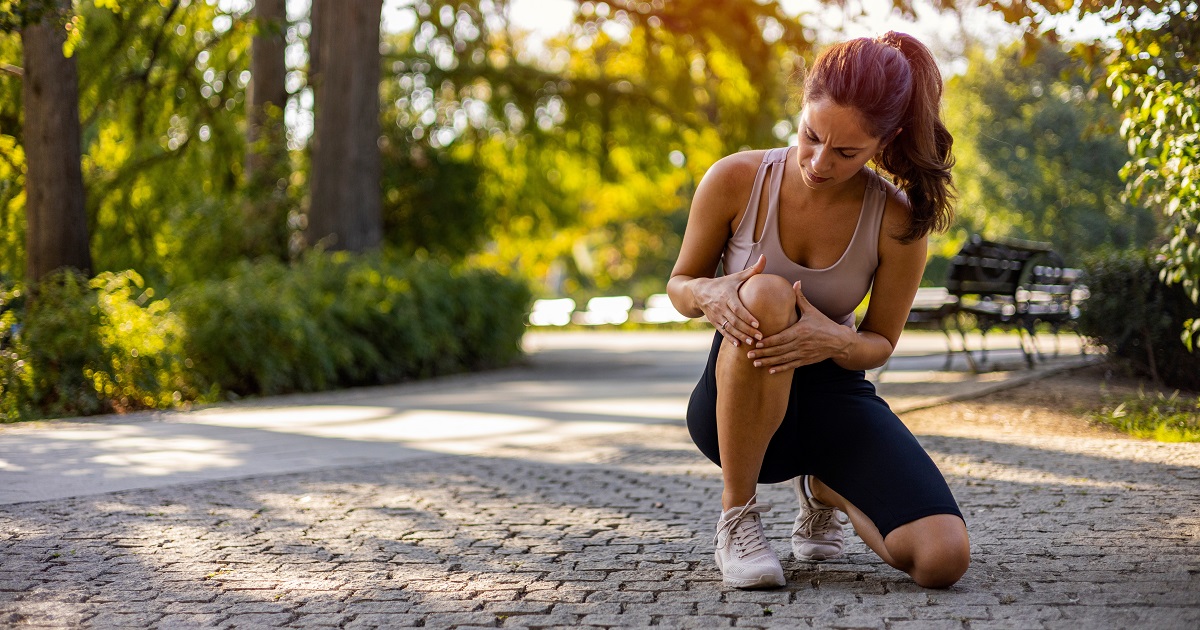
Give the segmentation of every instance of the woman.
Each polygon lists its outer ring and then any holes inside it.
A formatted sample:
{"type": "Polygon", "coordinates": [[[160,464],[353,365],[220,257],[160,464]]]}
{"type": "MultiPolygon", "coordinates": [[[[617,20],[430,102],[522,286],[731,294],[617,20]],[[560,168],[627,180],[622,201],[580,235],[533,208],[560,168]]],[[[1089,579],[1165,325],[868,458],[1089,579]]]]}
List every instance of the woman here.
{"type": "Polygon", "coordinates": [[[744,589],[784,585],[781,563],[765,538],[760,516],[772,506],[755,502],[756,484],[792,481],[802,505],[791,540],[797,558],[819,560],[841,555],[843,513],[865,543],[890,565],[908,573],[919,586],[948,587],[964,575],[970,559],[966,526],[944,478],[922,448],[864,377],[864,370],[883,365],[895,347],[923,272],[929,231],[945,229],[951,218],[951,137],[940,120],[941,76],[928,49],[910,35],[891,32],[880,38],[851,40],[824,50],[805,78],[797,147],[739,153],[722,159],[709,170],[696,191],[681,251],[667,289],[679,312],[711,321],[718,329],[706,369],[690,400],[687,422],[694,441],[722,470],[724,487],[715,540],[715,558],[727,585],[744,589]],[[860,327],[854,328],[854,310],[870,289],[872,298],[860,327]],[[896,183],[890,183],[865,165],[871,160],[896,183]]]}

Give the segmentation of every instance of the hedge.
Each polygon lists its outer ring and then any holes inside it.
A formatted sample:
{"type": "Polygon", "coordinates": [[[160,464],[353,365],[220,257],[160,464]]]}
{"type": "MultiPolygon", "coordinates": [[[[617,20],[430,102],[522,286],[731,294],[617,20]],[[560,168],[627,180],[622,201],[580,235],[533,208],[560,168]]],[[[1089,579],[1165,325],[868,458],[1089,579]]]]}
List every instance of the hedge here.
{"type": "Polygon", "coordinates": [[[454,270],[428,262],[336,253],[310,255],[291,266],[269,261],[241,264],[230,278],[185,285],[166,299],[158,299],[135,272],[105,273],[89,280],[69,271],[54,274],[37,286],[35,300],[23,286],[11,284],[0,291],[0,417],[3,421],[175,407],[182,404],[211,402],[226,397],[275,394],[387,383],[501,366],[518,359],[531,294],[524,284],[481,269],[454,270]]]}
{"type": "Polygon", "coordinates": [[[1194,350],[1189,350],[1182,337],[1186,321],[1200,317],[1200,307],[1191,301],[1182,287],[1165,285],[1160,279],[1160,265],[1148,251],[1098,253],[1086,262],[1086,283],[1092,295],[1083,304],[1079,325],[1080,334],[1093,338],[1106,347],[1110,358],[1139,374],[1150,377],[1168,386],[1200,392],[1200,344],[1193,344],[1194,350]]]}

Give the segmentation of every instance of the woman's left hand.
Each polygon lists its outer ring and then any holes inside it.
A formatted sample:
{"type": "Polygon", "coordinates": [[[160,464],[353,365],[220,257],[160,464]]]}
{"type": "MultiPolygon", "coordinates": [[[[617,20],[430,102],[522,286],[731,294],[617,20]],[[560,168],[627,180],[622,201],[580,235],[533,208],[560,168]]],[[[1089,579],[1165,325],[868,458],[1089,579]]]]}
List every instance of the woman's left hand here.
{"type": "Polygon", "coordinates": [[[767,369],[774,373],[816,363],[843,354],[852,342],[847,328],[833,321],[808,302],[801,289],[801,282],[796,282],[793,286],[800,318],[796,323],[778,333],[762,339],[746,355],[754,361],[754,366],[767,369]]]}

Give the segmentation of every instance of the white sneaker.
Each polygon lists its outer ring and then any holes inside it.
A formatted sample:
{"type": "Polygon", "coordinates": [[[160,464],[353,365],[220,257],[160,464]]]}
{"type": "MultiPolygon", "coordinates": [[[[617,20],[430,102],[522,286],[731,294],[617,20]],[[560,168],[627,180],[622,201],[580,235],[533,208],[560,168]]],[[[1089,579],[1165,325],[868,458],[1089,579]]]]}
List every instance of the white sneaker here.
{"type": "Polygon", "coordinates": [[[803,475],[792,480],[792,484],[798,495],[800,504],[800,511],[795,521],[791,539],[794,556],[801,560],[827,560],[841,556],[844,549],[843,525],[848,522],[847,516],[839,510],[817,501],[812,495],[808,475],[803,475]]]}
{"type": "Polygon", "coordinates": [[[771,504],[756,504],[753,496],[746,505],[732,508],[723,512],[718,522],[714,539],[716,564],[721,571],[726,585],[741,589],[781,587],[785,585],[783,570],[779,560],[766,538],[759,514],[770,512],[771,504]]]}

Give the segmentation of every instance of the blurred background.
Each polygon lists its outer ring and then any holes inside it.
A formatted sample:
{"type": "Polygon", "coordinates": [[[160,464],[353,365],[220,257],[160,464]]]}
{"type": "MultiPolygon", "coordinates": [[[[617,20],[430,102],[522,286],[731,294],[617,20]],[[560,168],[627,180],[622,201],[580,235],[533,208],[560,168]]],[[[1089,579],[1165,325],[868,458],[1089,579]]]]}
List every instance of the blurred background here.
{"type": "MultiPolygon", "coordinates": [[[[228,329],[285,304],[288,293],[328,291],[300,310],[348,303],[346,273],[378,291],[362,309],[397,312],[393,297],[419,291],[387,280],[444,273],[449,283],[473,274],[506,289],[472,287],[482,306],[464,301],[461,312],[511,303],[520,325],[477,323],[520,333],[530,298],[629,296],[639,304],[665,289],[696,184],[715,160],[732,152],[793,144],[799,75],[823,44],[893,30],[913,32],[936,52],[946,80],[945,117],[955,140],[958,216],[952,230],[934,237],[924,285],[943,284],[948,261],[970,234],[1047,241],[1073,266],[1101,253],[1140,252],[1162,280],[1197,301],[1200,255],[1197,251],[1197,5],[1191,1],[951,0],[350,0],[0,0],[0,264],[7,413],[16,418],[63,396],[57,364],[77,326],[94,326],[99,349],[77,387],[99,393],[95,406],[68,405],[55,413],[163,406],[236,392],[258,393],[375,382],[504,362],[509,353],[387,373],[349,367],[377,350],[341,348],[331,332],[324,348],[304,350],[304,334],[276,334],[291,313],[262,315],[262,328],[228,329]],[[34,283],[66,267],[82,271],[80,281],[53,281],[66,294],[103,296],[30,347],[34,283]],[[259,360],[264,337],[289,361],[324,364],[316,375],[272,378],[236,366],[259,360]],[[204,366],[227,362],[227,376],[187,377],[205,355],[204,366]],[[211,346],[249,344],[245,358],[215,358],[211,346]],[[137,328],[158,345],[120,338],[137,328]],[[180,375],[162,377],[162,366],[177,363],[180,375]]],[[[377,338],[367,315],[342,314],[337,326],[377,338]]],[[[1193,317],[1172,333],[1189,345],[1200,324],[1193,317]]],[[[295,319],[300,330],[334,326],[295,319]]]]}

